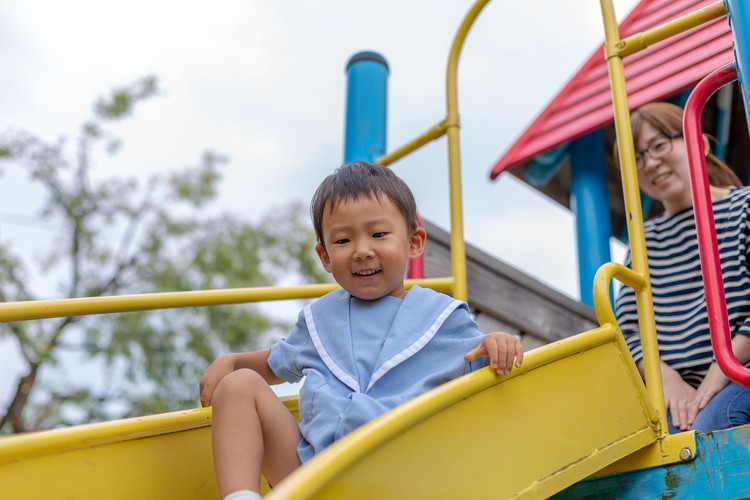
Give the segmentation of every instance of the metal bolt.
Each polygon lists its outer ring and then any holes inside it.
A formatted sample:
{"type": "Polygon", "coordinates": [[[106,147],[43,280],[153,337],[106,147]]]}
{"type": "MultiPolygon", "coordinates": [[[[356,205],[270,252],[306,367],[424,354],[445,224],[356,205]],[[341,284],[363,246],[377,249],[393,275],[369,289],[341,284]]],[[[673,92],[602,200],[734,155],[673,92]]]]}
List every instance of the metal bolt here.
{"type": "Polygon", "coordinates": [[[690,460],[693,456],[692,450],[688,447],[682,448],[679,455],[681,460],[685,461],[690,460]]]}

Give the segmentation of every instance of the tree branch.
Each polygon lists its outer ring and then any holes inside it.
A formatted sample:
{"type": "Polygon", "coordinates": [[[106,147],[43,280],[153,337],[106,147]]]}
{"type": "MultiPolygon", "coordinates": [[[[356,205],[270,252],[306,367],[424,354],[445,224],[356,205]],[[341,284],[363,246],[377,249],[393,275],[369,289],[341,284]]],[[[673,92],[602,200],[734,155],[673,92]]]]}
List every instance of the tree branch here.
{"type": "Polygon", "coordinates": [[[39,363],[31,363],[29,373],[25,376],[20,378],[14,397],[5,414],[0,422],[0,429],[7,423],[9,423],[14,433],[26,432],[22,412],[28,399],[30,393],[35,383],[38,371],[39,363]]]}

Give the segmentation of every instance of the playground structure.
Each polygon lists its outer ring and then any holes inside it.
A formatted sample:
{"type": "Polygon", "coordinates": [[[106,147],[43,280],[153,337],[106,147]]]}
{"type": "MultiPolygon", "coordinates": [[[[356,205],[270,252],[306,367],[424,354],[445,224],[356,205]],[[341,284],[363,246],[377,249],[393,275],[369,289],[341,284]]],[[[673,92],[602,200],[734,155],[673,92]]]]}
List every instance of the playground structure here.
{"type": "MultiPolygon", "coordinates": [[[[600,326],[530,351],[521,367],[499,378],[489,368],[470,374],[415,399],[353,432],[305,465],[269,493],[269,498],[372,498],[390,495],[399,498],[543,498],[556,495],[573,498],[601,495],[627,497],[692,495],[724,498],[750,495],[750,431],[744,427],[707,435],[690,432],[667,435],[643,232],[643,225],[621,59],[647,45],[729,13],[736,39],[738,74],[743,75],[747,13],[742,2],[722,2],[636,36],[620,40],[610,0],[601,0],[618,138],[633,269],[609,262],[598,270],[594,283],[594,305],[600,326]],[[645,387],[625,344],[612,311],[609,290],[613,277],[636,290],[642,330],[646,376],[645,387]]],[[[210,408],[9,437],[0,440],[0,483],[7,498],[217,498],[210,448],[210,408]]],[[[335,289],[335,284],[296,287],[222,290],[0,304],[0,321],[12,321],[153,309],[315,297],[335,289]]],[[[451,215],[451,277],[410,279],[406,285],[420,284],[467,301],[466,249],[463,241],[457,89],[457,68],[460,51],[469,30],[489,0],[476,1],[459,28],[447,64],[447,117],[422,136],[376,161],[386,166],[444,134],[448,141],[451,215]]],[[[690,161],[703,264],[712,270],[705,279],[710,311],[719,323],[710,325],[718,361],[732,379],[748,385],[748,370],[737,363],[728,345],[729,332],[721,322],[723,308],[721,278],[711,241],[712,219],[701,162],[690,161]]],[[[710,93],[736,76],[733,68],[722,68],[700,84],[687,106],[686,137],[691,157],[703,159],[697,116],[710,93]]],[[[291,397],[286,403],[293,413],[297,402],[291,397]]]]}

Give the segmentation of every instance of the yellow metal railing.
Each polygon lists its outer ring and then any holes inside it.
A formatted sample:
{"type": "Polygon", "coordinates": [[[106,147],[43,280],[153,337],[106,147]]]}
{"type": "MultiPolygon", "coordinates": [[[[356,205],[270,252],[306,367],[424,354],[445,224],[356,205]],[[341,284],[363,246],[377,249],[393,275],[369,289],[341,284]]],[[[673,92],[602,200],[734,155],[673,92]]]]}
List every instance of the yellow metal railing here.
{"type": "Polygon", "coordinates": [[[627,224],[632,262],[632,270],[612,263],[604,265],[597,274],[595,281],[595,304],[599,321],[616,322],[610,303],[609,285],[613,276],[635,290],[640,332],[643,352],[646,383],[652,403],[657,410],[661,421],[661,436],[665,435],[667,425],[655,324],[644,232],[642,210],[635,161],[635,154],[624,72],[623,58],[647,47],[652,44],[688,30],[726,14],[725,6],[721,1],[642,33],[638,33],[623,39],[619,39],[619,31],[615,16],[612,0],[600,0],[605,32],[605,55],[609,70],[614,112],[614,118],[619,154],[627,224]]]}
{"type": "Polygon", "coordinates": [[[465,259],[466,257],[463,224],[463,216],[461,182],[460,144],[459,133],[460,124],[458,108],[458,89],[457,78],[459,57],[469,30],[483,9],[491,0],[477,0],[465,17],[454,39],[449,56],[446,74],[446,118],[424,134],[392,152],[378,159],[377,162],[382,165],[389,165],[434,140],[446,135],[448,139],[448,156],[451,232],[451,267],[453,279],[452,294],[457,299],[467,301],[468,295],[465,259]]]}
{"type": "MultiPolygon", "coordinates": [[[[221,305],[263,301],[312,298],[321,296],[337,288],[336,284],[317,284],[286,287],[261,287],[160,293],[34,301],[0,303],[0,321],[5,322],[60,317],[115,313],[172,308],[221,305]]],[[[379,164],[387,166],[446,134],[448,138],[448,161],[451,225],[451,277],[407,280],[407,287],[418,285],[449,293],[459,300],[468,301],[461,187],[457,79],[458,59],[466,37],[470,28],[489,0],[479,0],[472,7],[462,23],[452,45],[447,66],[446,83],[446,118],[423,135],[390,153],[376,160],[379,164]]]]}
{"type": "Polygon", "coordinates": [[[647,47],[705,23],[725,15],[726,9],[722,0],[715,3],[663,24],[645,32],[637,33],[618,41],[612,45],[607,44],[608,55],[616,55],[620,57],[625,57],[646,48],[647,47]]]}
{"type": "MultiPolygon", "coordinates": [[[[71,316],[77,316],[173,308],[224,305],[263,301],[270,301],[319,297],[340,287],[335,284],[315,284],[287,287],[261,287],[145,294],[63,299],[0,303],[0,321],[5,322],[71,316]]],[[[452,278],[433,278],[406,281],[407,288],[418,284],[438,291],[447,292],[451,290],[452,278]]]]}

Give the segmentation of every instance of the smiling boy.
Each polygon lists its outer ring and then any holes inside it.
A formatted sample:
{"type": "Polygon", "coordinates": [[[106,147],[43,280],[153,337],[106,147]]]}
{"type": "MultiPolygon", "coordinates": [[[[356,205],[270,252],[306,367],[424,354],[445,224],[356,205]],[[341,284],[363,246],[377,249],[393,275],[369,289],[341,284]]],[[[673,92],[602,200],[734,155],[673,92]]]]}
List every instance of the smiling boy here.
{"type": "Polygon", "coordinates": [[[409,260],[419,257],[424,250],[426,231],[418,223],[415,200],[407,185],[389,169],[365,162],[354,162],[342,166],[324,180],[313,197],[311,210],[318,243],[316,250],[322,264],[342,288],[323,297],[303,309],[292,333],[267,350],[224,355],[211,364],[201,379],[201,404],[213,404],[212,435],[215,467],[220,494],[229,500],[258,499],[261,472],[274,485],[318,452],[356,428],[412,398],[453,379],[484,366],[486,357],[498,374],[509,373],[514,363],[520,367],[524,351],[516,337],[499,331],[484,336],[469,316],[466,304],[440,293],[414,286],[407,292],[403,281],[409,260]],[[306,377],[300,393],[300,424],[295,421],[268,385],[286,381],[295,382],[306,377]]]}

